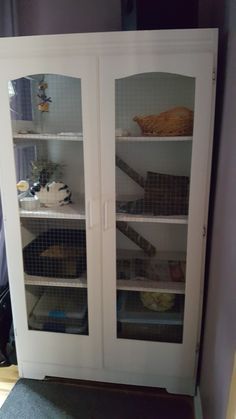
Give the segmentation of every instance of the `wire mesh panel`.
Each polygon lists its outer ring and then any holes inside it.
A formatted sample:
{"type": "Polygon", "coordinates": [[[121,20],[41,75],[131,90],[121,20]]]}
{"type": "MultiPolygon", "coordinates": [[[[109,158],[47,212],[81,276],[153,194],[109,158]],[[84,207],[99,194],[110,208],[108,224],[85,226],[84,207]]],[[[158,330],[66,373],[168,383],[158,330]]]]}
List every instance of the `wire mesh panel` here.
{"type": "Polygon", "coordinates": [[[84,164],[81,88],[81,79],[51,74],[37,74],[9,82],[9,97],[16,171],[16,189],[18,196],[20,217],[22,222],[22,251],[26,289],[28,324],[30,329],[65,333],[88,334],[88,313],[86,272],[87,272],[86,244],[84,164]]]}
{"type": "Polygon", "coordinates": [[[187,231],[194,111],[195,80],[190,77],[164,73],[146,73],[115,80],[116,140],[116,209],[117,213],[116,232],[117,260],[117,337],[122,338],[182,343],[184,302],[186,274],[187,231]]]}
{"type": "Polygon", "coordinates": [[[72,222],[65,220],[46,220],[34,219],[33,224],[23,220],[24,232],[24,236],[31,235],[29,243],[23,247],[24,270],[26,274],[41,277],[62,278],[67,279],[68,284],[70,279],[86,278],[86,238],[85,223],[76,221],[72,222]]]}
{"type": "Polygon", "coordinates": [[[28,325],[30,330],[38,330],[56,332],[78,334],[88,334],[88,318],[87,295],[87,289],[80,289],[66,288],[62,287],[58,288],[46,286],[27,286],[28,325]]]}
{"type": "Polygon", "coordinates": [[[117,295],[117,338],[135,339],[153,341],[159,341],[175,343],[182,343],[183,327],[183,318],[184,296],[167,293],[141,291],[141,292],[120,291],[117,295]]]}

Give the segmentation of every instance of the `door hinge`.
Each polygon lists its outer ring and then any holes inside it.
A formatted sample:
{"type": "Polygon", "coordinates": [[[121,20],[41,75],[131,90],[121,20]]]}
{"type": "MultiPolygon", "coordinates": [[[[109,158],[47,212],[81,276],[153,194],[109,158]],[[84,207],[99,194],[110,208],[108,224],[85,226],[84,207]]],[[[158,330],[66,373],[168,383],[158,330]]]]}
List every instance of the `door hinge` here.
{"type": "Polygon", "coordinates": [[[215,81],[216,81],[216,69],[213,69],[212,76],[212,80],[215,81]]]}
{"type": "Polygon", "coordinates": [[[205,225],[203,227],[203,237],[205,238],[207,233],[207,229],[205,225]]]}

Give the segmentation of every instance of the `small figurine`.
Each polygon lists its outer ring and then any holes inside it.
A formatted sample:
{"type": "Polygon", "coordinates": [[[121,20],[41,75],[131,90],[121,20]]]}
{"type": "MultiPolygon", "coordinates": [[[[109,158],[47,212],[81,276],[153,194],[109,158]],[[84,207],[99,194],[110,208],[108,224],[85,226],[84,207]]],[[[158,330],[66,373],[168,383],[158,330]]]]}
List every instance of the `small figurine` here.
{"type": "Polygon", "coordinates": [[[48,83],[47,83],[42,80],[39,82],[38,89],[40,90],[44,90],[48,88],[48,83]]]}
{"type": "Polygon", "coordinates": [[[44,187],[43,184],[39,182],[35,183],[34,184],[30,189],[32,195],[36,195],[39,200],[41,205],[46,207],[61,206],[71,203],[71,192],[66,184],[62,182],[56,182],[54,181],[50,183],[47,183],[44,187]]]}
{"type": "Polygon", "coordinates": [[[36,196],[40,201],[40,205],[47,207],[60,206],[65,205],[71,203],[71,192],[68,187],[65,183],[59,181],[55,181],[49,182],[49,172],[45,168],[40,171],[38,181],[34,183],[30,190],[31,194],[36,196]]]}

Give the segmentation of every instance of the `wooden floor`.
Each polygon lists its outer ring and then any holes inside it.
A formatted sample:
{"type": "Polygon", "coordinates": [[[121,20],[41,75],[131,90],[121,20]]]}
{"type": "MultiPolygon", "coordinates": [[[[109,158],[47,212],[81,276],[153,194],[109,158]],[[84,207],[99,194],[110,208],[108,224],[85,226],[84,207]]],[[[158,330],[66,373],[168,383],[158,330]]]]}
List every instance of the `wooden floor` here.
{"type": "Polygon", "coordinates": [[[0,368],[0,408],[10,392],[17,381],[19,377],[18,375],[18,371],[17,366],[13,365],[12,366],[4,368],[0,368]]]}

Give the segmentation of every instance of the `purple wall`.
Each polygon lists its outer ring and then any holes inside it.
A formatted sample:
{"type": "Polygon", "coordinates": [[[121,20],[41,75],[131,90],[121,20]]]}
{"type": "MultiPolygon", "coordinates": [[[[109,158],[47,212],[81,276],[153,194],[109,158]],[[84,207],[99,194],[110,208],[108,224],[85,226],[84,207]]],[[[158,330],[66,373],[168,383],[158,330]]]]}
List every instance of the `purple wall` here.
{"type": "Polygon", "coordinates": [[[211,206],[210,231],[209,239],[210,243],[208,254],[209,266],[207,278],[208,288],[206,304],[206,310],[202,358],[200,373],[200,391],[202,400],[204,419],[225,419],[226,415],[234,354],[236,350],[236,120],[235,116],[236,100],[236,4],[233,0],[220,1],[215,2],[202,0],[202,26],[215,26],[220,28],[219,60],[219,72],[216,114],[215,139],[215,148],[213,166],[213,205],[211,206]]]}
{"type": "Polygon", "coordinates": [[[112,31],[121,30],[121,8],[119,0],[97,0],[95,1],[83,0],[18,0],[17,4],[18,20],[18,31],[19,35],[59,34],[60,33],[89,32],[112,31]]]}

